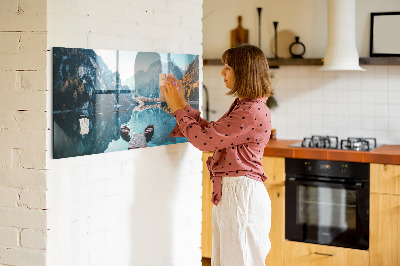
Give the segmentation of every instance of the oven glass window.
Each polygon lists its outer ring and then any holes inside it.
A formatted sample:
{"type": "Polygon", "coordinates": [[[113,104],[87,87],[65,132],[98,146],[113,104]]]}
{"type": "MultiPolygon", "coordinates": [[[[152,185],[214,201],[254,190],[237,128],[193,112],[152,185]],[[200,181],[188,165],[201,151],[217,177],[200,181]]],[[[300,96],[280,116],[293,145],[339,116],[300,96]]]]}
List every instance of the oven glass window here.
{"type": "Polygon", "coordinates": [[[299,224],[305,224],[314,226],[331,227],[345,230],[348,229],[356,229],[356,191],[342,188],[317,187],[311,186],[298,186],[297,197],[298,209],[297,222],[299,224]]]}

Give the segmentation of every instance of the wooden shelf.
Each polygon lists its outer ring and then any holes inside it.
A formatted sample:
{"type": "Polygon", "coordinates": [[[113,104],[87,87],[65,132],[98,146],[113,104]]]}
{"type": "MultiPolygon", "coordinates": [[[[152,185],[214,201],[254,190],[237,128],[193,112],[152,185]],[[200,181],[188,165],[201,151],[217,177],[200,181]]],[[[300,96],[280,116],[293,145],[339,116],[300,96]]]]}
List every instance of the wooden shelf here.
{"type": "Polygon", "coordinates": [[[400,57],[368,57],[366,58],[360,58],[360,61],[359,61],[361,65],[400,65],[400,57]]]}
{"type": "MultiPolygon", "coordinates": [[[[276,68],[280,66],[309,65],[323,65],[323,58],[277,58],[279,59],[272,58],[268,58],[269,66],[272,68],[276,68]]],[[[400,65],[400,57],[368,57],[359,59],[360,65],[400,65]]],[[[206,66],[219,65],[223,65],[220,59],[203,59],[203,65],[206,66]]]]}
{"type": "MultiPolygon", "coordinates": [[[[273,67],[278,67],[282,65],[322,65],[322,59],[320,58],[277,58],[279,59],[272,58],[268,58],[268,62],[270,67],[275,68],[273,67]]],[[[222,63],[220,59],[205,59],[204,58],[203,63],[204,66],[209,65],[222,65],[222,63]]]]}

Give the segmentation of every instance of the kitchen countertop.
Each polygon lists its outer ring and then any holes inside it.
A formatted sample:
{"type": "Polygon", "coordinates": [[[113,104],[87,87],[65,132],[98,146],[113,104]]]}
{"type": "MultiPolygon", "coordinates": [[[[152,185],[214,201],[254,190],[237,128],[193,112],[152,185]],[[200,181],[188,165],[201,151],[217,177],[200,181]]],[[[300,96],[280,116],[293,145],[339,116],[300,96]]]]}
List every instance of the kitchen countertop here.
{"type": "Polygon", "coordinates": [[[343,150],[329,149],[311,148],[291,147],[288,145],[302,141],[300,140],[270,140],[264,151],[264,156],[270,156],[291,158],[323,160],[346,161],[353,162],[376,163],[396,164],[400,164],[400,145],[383,145],[371,151],[361,151],[343,150]]]}

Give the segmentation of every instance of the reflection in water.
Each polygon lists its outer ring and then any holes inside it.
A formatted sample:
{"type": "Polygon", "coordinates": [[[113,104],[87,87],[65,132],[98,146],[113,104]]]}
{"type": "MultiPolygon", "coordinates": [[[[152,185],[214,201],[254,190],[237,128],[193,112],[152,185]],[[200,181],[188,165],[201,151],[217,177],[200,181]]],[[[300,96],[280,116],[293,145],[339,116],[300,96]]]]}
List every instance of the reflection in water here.
{"type": "Polygon", "coordinates": [[[122,52],[123,57],[119,57],[119,51],[82,49],[54,47],[53,52],[53,155],[55,159],[137,148],[148,147],[185,142],[186,138],[167,138],[176,123],[165,103],[160,103],[159,82],[159,75],[165,71],[180,80],[185,91],[185,98],[194,108],[198,109],[199,90],[199,57],[195,55],[183,54],[162,54],[151,52],[122,52]],[[122,139],[120,129],[124,125],[129,131],[129,135],[122,139]],[[143,131],[150,125],[155,134],[151,137],[143,131]]]}

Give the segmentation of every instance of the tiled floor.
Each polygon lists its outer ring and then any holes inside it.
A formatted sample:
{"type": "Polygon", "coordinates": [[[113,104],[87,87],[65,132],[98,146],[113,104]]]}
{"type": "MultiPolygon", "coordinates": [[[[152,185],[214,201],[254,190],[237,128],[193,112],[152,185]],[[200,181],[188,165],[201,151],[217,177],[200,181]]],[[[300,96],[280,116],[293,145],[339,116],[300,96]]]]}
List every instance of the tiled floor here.
{"type": "Polygon", "coordinates": [[[203,256],[202,261],[202,266],[211,266],[211,259],[209,258],[204,258],[203,256]]]}

